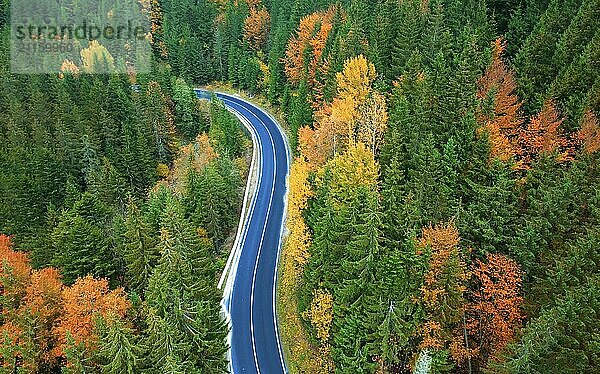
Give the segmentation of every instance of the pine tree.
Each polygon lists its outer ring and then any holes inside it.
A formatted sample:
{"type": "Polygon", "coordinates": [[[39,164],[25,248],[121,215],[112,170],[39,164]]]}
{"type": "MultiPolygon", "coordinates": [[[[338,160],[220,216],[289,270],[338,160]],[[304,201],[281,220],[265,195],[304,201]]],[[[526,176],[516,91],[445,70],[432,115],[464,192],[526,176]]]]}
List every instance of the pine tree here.
{"type": "Polygon", "coordinates": [[[210,113],[211,123],[209,133],[210,139],[214,142],[217,153],[225,155],[232,158],[239,157],[243,151],[243,139],[241,131],[240,122],[225,108],[223,103],[215,99],[211,103],[211,109],[210,113]]]}
{"type": "Polygon", "coordinates": [[[189,139],[195,138],[198,134],[206,131],[208,126],[207,126],[205,118],[200,114],[198,106],[198,100],[193,90],[187,85],[183,79],[179,78],[175,80],[173,90],[174,91],[173,100],[175,103],[175,123],[182,133],[189,139]]]}
{"type": "Polygon", "coordinates": [[[188,215],[197,227],[206,230],[209,236],[214,242],[215,250],[220,251],[221,246],[228,233],[235,224],[236,213],[239,208],[237,202],[238,197],[237,188],[240,184],[238,177],[232,178],[238,172],[230,161],[223,159],[206,166],[199,174],[191,168],[188,172],[187,190],[185,199],[188,215]]]}
{"type": "Polygon", "coordinates": [[[552,0],[541,18],[525,42],[515,59],[515,63],[519,85],[520,96],[528,99],[525,106],[525,110],[530,113],[541,107],[545,99],[543,95],[555,76],[558,67],[554,65],[552,60],[559,37],[569,25],[572,20],[569,16],[564,18],[564,14],[576,14],[582,0],[559,1],[552,0]]]}
{"type": "Polygon", "coordinates": [[[398,77],[402,75],[406,64],[415,50],[419,49],[419,42],[422,35],[425,21],[421,2],[415,1],[408,1],[398,5],[399,23],[404,26],[398,28],[398,33],[392,47],[391,63],[394,68],[393,77],[398,77]]]}
{"type": "Polygon", "coordinates": [[[184,217],[181,208],[171,203],[166,208],[162,222],[160,247],[161,257],[150,278],[146,294],[149,311],[146,322],[148,326],[146,343],[150,350],[149,367],[153,370],[160,370],[177,365],[185,365],[186,370],[196,370],[215,373],[226,372],[225,343],[227,328],[219,314],[218,293],[215,287],[215,270],[206,241],[202,241],[184,217]]]}
{"type": "Polygon", "coordinates": [[[175,139],[175,129],[174,120],[169,101],[158,82],[150,82],[145,95],[144,104],[144,120],[147,127],[153,133],[154,141],[155,155],[158,160],[163,163],[168,164],[172,161],[175,155],[177,145],[175,139]]]}
{"type": "Polygon", "coordinates": [[[103,362],[102,369],[102,373],[115,374],[132,374],[138,372],[140,357],[141,359],[141,350],[136,341],[133,330],[118,319],[113,319],[109,318],[103,322],[100,328],[99,355],[101,362],[103,362]]]}
{"type": "Polygon", "coordinates": [[[72,284],[78,277],[90,274],[97,276],[110,278],[113,283],[117,282],[118,270],[117,261],[113,248],[112,238],[109,231],[111,212],[100,200],[97,196],[86,192],[81,197],[72,207],[62,213],[58,224],[52,233],[52,239],[54,251],[53,264],[61,268],[65,283],[72,284]]]}
{"type": "Polygon", "coordinates": [[[123,254],[127,267],[128,283],[131,289],[141,294],[146,287],[151,273],[158,260],[159,254],[156,248],[156,242],[149,226],[141,214],[134,201],[130,199],[125,220],[125,224],[126,230],[123,235],[123,254]]]}

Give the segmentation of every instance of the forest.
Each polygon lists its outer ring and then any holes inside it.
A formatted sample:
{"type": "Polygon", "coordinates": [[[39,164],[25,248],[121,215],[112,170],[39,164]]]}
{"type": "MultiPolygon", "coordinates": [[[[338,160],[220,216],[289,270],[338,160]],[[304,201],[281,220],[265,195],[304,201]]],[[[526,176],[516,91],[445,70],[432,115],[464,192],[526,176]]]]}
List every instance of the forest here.
{"type": "Polygon", "coordinates": [[[251,145],[236,119],[217,101],[199,103],[192,87],[216,83],[264,99],[283,117],[293,153],[285,239],[280,260],[277,313],[287,365],[291,373],[595,373],[600,365],[600,0],[139,0],[151,25],[152,71],[141,74],[94,74],[94,67],[107,58],[102,46],[91,42],[82,52],[80,61],[64,61],[60,74],[22,75],[10,71],[10,1],[0,0],[0,253],[0,373],[226,373],[228,326],[220,316],[218,281],[238,222],[251,145]]]}

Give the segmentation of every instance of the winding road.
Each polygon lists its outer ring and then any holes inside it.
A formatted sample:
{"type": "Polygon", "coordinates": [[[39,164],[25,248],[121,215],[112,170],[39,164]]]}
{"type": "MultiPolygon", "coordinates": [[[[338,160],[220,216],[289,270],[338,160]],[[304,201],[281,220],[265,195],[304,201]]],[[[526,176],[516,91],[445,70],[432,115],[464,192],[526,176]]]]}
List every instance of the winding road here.
{"type": "MultiPolygon", "coordinates": [[[[253,163],[247,187],[237,237],[219,286],[223,291],[222,304],[225,316],[231,327],[229,338],[230,348],[229,354],[230,370],[233,374],[244,373],[278,374],[287,372],[279,336],[276,313],[276,295],[277,269],[286,209],[287,177],[289,172],[290,158],[289,146],[285,136],[275,119],[256,106],[236,96],[217,93],[217,98],[223,101],[227,109],[237,116],[251,134],[254,145],[253,163]]],[[[195,90],[200,99],[209,99],[213,93],[201,90],[195,90]]]]}

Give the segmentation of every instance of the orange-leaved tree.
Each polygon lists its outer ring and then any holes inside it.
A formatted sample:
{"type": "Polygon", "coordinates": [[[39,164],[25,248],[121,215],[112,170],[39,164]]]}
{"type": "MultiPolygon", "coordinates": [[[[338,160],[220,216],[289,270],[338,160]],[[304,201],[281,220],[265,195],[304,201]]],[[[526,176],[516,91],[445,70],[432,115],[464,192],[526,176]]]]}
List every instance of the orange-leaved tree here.
{"type": "MultiPolygon", "coordinates": [[[[29,356],[33,355],[28,348],[27,332],[22,326],[19,308],[26,295],[26,288],[29,283],[31,274],[30,262],[28,256],[24,253],[12,251],[11,238],[5,235],[0,235],[0,256],[2,261],[0,271],[0,308],[2,315],[0,330],[0,346],[2,349],[0,356],[3,368],[9,368],[16,367],[16,363],[23,360],[23,356],[29,356]]],[[[28,368],[35,368],[28,365],[28,368]]]]}
{"type": "Polygon", "coordinates": [[[521,111],[522,103],[515,93],[516,86],[514,70],[508,68],[501,58],[505,48],[505,42],[500,38],[493,43],[492,62],[478,82],[477,96],[482,102],[478,114],[478,119],[480,123],[479,134],[486,133],[490,142],[490,157],[505,162],[515,160],[515,170],[526,170],[530,168],[532,163],[541,156],[555,156],[556,162],[564,162],[572,160],[574,151],[574,142],[565,135],[561,127],[564,120],[552,98],[548,99],[544,104],[540,112],[534,116],[525,124],[521,111]]]}
{"type": "Polygon", "coordinates": [[[30,283],[26,290],[25,302],[21,306],[21,315],[29,317],[30,328],[35,332],[35,344],[37,347],[37,356],[35,360],[38,364],[43,364],[49,367],[55,366],[59,363],[60,355],[57,336],[52,332],[58,324],[63,312],[62,297],[62,292],[63,286],[58,270],[54,268],[45,268],[33,271],[30,279],[30,283]]]}
{"type": "Polygon", "coordinates": [[[26,293],[26,288],[30,281],[31,271],[30,261],[26,253],[12,251],[11,238],[5,235],[0,235],[0,254],[2,261],[2,266],[0,270],[1,299],[2,313],[5,318],[9,314],[15,312],[19,306],[26,293]]]}
{"type": "MultiPolygon", "coordinates": [[[[323,56],[327,40],[333,27],[333,20],[338,10],[336,6],[331,6],[328,10],[313,13],[302,18],[294,36],[290,40],[287,45],[285,63],[285,73],[291,83],[298,84],[301,80],[306,80],[311,91],[314,91],[317,85],[317,75],[326,73],[328,68],[327,56],[323,56]]],[[[317,92],[316,96],[320,96],[317,92]]]]}
{"type": "Polygon", "coordinates": [[[516,88],[515,72],[507,67],[502,59],[502,55],[505,48],[505,42],[500,38],[493,43],[493,57],[492,62],[478,82],[477,96],[484,102],[491,104],[491,108],[479,109],[478,118],[480,125],[479,133],[486,132],[489,138],[491,151],[491,159],[498,159],[504,162],[511,160],[522,153],[519,145],[516,141],[523,123],[521,112],[522,103],[514,92],[516,88]]]}
{"type": "Polygon", "coordinates": [[[264,6],[259,7],[258,5],[250,8],[248,17],[246,18],[244,26],[244,38],[253,50],[257,51],[261,51],[265,46],[268,39],[270,23],[270,16],[267,10],[264,6]]]}
{"type": "Polygon", "coordinates": [[[600,125],[596,115],[591,110],[587,110],[582,120],[580,129],[575,136],[575,141],[581,146],[583,154],[591,155],[600,150],[600,125]]]}
{"type": "Polygon", "coordinates": [[[524,317],[522,311],[523,297],[521,296],[522,272],[518,264],[513,260],[501,254],[487,254],[485,262],[477,260],[472,272],[476,287],[470,296],[471,301],[467,304],[466,311],[467,315],[468,345],[471,349],[472,354],[480,367],[484,367],[489,359],[499,358],[499,353],[514,339],[524,317]]]}
{"type": "Polygon", "coordinates": [[[65,352],[71,337],[75,345],[83,344],[86,349],[97,350],[98,337],[95,330],[96,318],[101,317],[119,318],[123,319],[130,306],[129,301],[124,290],[120,288],[110,291],[107,279],[94,279],[91,275],[77,280],[73,285],[63,290],[62,297],[64,308],[64,313],[55,331],[59,339],[61,352],[65,352]]]}
{"type": "Polygon", "coordinates": [[[421,329],[421,349],[450,349],[454,357],[453,346],[457,345],[455,341],[454,330],[464,323],[464,294],[466,290],[465,284],[469,276],[459,245],[460,239],[458,231],[453,223],[447,223],[423,228],[421,237],[418,243],[419,253],[429,256],[429,268],[424,277],[424,283],[421,289],[421,298],[420,302],[425,312],[425,322],[421,329]]]}
{"type": "Polygon", "coordinates": [[[11,250],[10,238],[4,235],[0,235],[0,256],[2,260],[2,267],[0,271],[0,283],[2,298],[2,321],[0,325],[0,344],[2,355],[2,366],[6,368],[14,368],[19,367],[28,372],[34,372],[41,368],[58,368],[60,356],[55,350],[57,341],[52,331],[57,322],[62,310],[61,296],[62,284],[57,270],[52,268],[37,270],[32,270],[27,254],[11,250]]]}
{"type": "Polygon", "coordinates": [[[541,156],[553,156],[557,162],[563,162],[572,160],[572,144],[564,133],[561,127],[564,121],[564,117],[560,114],[553,99],[549,99],[544,104],[542,109],[537,115],[532,117],[526,128],[521,133],[519,139],[520,144],[523,153],[519,164],[519,168],[526,169],[530,168],[532,162],[541,156]]]}
{"type": "MultiPolygon", "coordinates": [[[[0,270],[0,302],[2,317],[0,324],[0,362],[4,368],[15,368],[19,367],[27,372],[36,372],[44,368],[51,371],[59,370],[64,363],[65,353],[75,344],[87,357],[92,357],[92,351],[97,349],[96,317],[124,319],[130,304],[123,289],[109,290],[107,279],[96,280],[90,276],[78,279],[72,286],[67,287],[62,284],[59,272],[55,268],[32,269],[27,254],[12,250],[10,238],[0,234],[0,256],[2,263],[0,270]]],[[[67,358],[67,367],[72,364],[67,358]]]]}

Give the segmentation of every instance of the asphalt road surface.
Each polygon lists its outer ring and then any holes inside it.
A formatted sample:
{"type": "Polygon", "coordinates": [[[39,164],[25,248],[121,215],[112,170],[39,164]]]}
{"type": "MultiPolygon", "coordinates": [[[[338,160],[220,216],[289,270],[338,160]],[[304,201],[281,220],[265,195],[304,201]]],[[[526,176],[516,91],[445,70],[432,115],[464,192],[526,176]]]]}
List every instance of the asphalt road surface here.
{"type": "MultiPolygon", "coordinates": [[[[277,267],[286,208],[287,181],[290,159],[289,148],[285,137],[274,119],[255,105],[235,96],[217,93],[216,96],[224,102],[225,106],[237,116],[251,133],[257,153],[255,160],[258,173],[257,189],[248,202],[248,210],[238,232],[238,239],[228,263],[228,278],[224,284],[223,308],[231,326],[229,359],[230,367],[234,374],[247,373],[277,374],[286,372],[277,324],[275,296],[276,296],[277,267]]],[[[196,90],[197,95],[201,98],[209,98],[212,93],[196,90]]]]}

